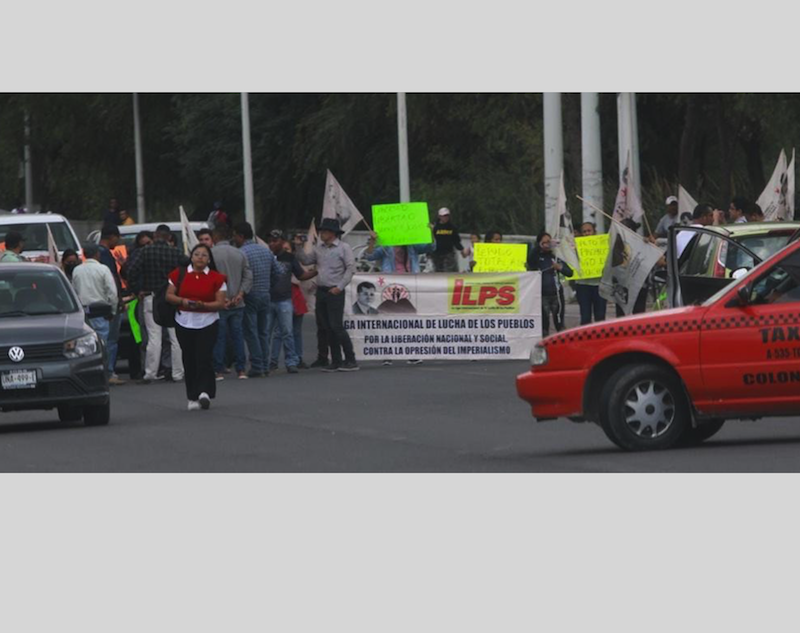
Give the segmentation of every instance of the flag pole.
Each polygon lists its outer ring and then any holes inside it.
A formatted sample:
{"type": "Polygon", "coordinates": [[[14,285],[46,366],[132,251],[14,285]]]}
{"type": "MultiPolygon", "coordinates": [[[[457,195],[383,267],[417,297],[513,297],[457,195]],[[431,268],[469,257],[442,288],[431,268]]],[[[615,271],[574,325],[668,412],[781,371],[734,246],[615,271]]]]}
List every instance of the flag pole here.
{"type": "MultiPolygon", "coordinates": [[[[593,204],[587,200],[578,195],[575,196],[582,202],[593,208],[596,211],[600,213],[619,225],[620,226],[643,241],[650,243],[650,242],[637,232],[633,231],[618,220],[593,204]]],[[[652,232],[651,235],[652,238],[652,232]]]]}

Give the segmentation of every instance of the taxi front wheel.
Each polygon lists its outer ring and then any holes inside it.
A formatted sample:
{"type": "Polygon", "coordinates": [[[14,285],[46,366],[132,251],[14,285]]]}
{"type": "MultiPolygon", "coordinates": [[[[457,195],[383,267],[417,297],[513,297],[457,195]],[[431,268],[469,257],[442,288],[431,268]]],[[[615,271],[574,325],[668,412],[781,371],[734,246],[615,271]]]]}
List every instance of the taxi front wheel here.
{"type": "Polygon", "coordinates": [[[616,371],[607,382],[601,395],[599,416],[600,425],[611,440],[623,449],[632,451],[668,449],[680,440],[690,423],[690,409],[679,380],[673,373],[657,364],[625,366],[616,371]]]}

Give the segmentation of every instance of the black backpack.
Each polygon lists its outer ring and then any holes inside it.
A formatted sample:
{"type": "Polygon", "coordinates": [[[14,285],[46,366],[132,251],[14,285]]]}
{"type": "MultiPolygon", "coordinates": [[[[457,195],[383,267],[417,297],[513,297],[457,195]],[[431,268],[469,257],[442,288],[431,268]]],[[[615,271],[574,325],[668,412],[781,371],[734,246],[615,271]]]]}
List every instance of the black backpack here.
{"type": "MultiPolygon", "coordinates": [[[[153,316],[155,323],[163,327],[172,328],[176,327],[175,316],[178,307],[167,302],[166,297],[167,288],[168,284],[154,293],[153,302],[153,316]]],[[[187,271],[185,266],[181,266],[176,292],[179,295],[181,287],[187,271]]]]}

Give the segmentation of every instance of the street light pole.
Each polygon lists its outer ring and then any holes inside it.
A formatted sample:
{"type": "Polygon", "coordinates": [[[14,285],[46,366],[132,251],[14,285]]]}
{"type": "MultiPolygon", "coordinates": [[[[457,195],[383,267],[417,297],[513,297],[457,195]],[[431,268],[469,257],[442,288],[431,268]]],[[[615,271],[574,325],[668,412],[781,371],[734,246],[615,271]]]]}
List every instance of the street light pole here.
{"type": "Polygon", "coordinates": [[[595,223],[598,233],[604,233],[605,219],[602,214],[597,214],[590,204],[597,208],[603,209],[603,187],[600,118],[598,107],[599,103],[598,93],[581,93],[582,137],[582,185],[584,202],[583,207],[583,221],[595,223]]]}
{"type": "Polygon", "coordinates": [[[33,213],[33,181],[30,140],[31,133],[30,126],[30,118],[26,109],[24,116],[24,135],[25,139],[24,150],[24,163],[25,185],[25,206],[28,213],[33,213]]]}
{"type": "Polygon", "coordinates": [[[405,203],[410,202],[410,184],[409,167],[408,148],[407,125],[406,94],[398,92],[397,97],[398,144],[399,150],[399,169],[400,191],[400,202],[405,203]]]}
{"type": "Polygon", "coordinates": [[[143,165],[141,135],[139,106],[138,93],[133,93],[134,134],[135,148],[136,183],[137,195],[137,210],[138,214],[137,221],[142,224],[146,223],[146,217],[144,187],[143,165]]]}
{"type": "Polygon", "coordinates": [[[545,159],[544,164],[545,206],[545,220],[544,227],[550,227],[553,214],[555,213],[561,176],[563,169],[563,140],[561,102],[561,93],[551,93],[545,92],[543,96],[544,142],[545,159]]]}
{"type": "Polygon", "coordinates": [[[241,106],[243,145],[244,173],[245,199],[245,212],[246,220],[251,226],[255,235],[256,231],[254,205],[254,197],[252,165],[249,107],[249,102],[248,93],[243,92],[241,95],[241,106]]]}

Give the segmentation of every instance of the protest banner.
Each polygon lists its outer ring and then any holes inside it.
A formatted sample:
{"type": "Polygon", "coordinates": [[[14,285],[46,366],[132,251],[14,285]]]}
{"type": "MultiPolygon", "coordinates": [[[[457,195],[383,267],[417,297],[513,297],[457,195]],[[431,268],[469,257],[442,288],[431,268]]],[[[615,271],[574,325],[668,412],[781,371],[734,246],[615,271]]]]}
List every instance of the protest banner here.
{"type": "Polygon", "coordinates": [[[532,346],[542,337],[541,316],[541,273],[537,272],[490,274],[356,274],[347,288],[344,323],[353,343],[357,360],[428,359],[466,360],[471,359],[528,359],[532,346]]]}
{"type": "Polygon", "coordinates": [[[432,243],[432,236],[427,203],[407,203],[376,205],[372,206],[374,232],[378,235],[378,245],[383,246],[405,246],[432,243]]]}
{"type": "Polygon", "coordinates": [[[475,243],[474,248],[474,258],[476,263],[474,273],[509,272],[522,272],[526,271],[528,248],[526,244],[507,244],[485,243],[475,243]]]}
{"type": "Polygon", "coordinates": [[[581,263],[581,268],[582,274],[575,274],[569,281],[589,279],[597,279],[602,277],[609,250],[609,236],[605,234],[592,236],[582,237],[577,237],[575,241],[579,259],[581,263]]]}

